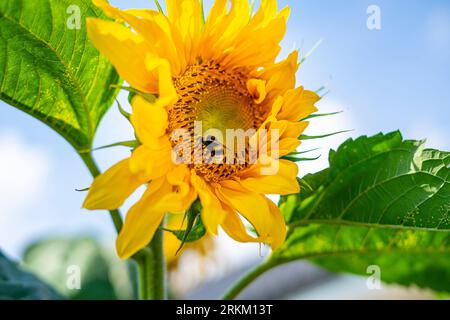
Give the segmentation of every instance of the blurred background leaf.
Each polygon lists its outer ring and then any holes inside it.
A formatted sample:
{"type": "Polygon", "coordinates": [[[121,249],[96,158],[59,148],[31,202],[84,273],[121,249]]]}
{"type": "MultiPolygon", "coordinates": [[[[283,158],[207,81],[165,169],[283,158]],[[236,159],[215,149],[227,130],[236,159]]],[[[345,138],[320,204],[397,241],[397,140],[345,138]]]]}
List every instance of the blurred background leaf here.
{"type": "Polygon", "coordinates": [[[57,300],[62,299],[62,296],[58,294],[55,290],[30,273],[24,271],[15,263],[10,260],[0,251],[0,300],[28,300],[32,299],[47,300],[57,300]]]}
{"type": "Polygon", "coordinates": [[[56,238],[39,241],[29,246],[23,254],[23,263],[26,268],[44,279],[63,295],[71,299],[133,299],[137,298],[136,277],[136,270],[132,261],[125,261],[119,260],[111,249],[105,249],[93,238],[87,237],[83,238],[56,238]],[[80,269],[81,281],[80,290],[67,287],[68,271],[72,265],[80,269]]]}
{"type": "Polygon", "coordinates": [[[120,83],[119,77],[107,59],[101,56],[89,41],[87,37],[85,22],[87,17],[106,17],[88,0],[1,0],[0,5],[0,99],[40,120],[62,135],[77,151],[81,152],[90,150],[96,129],[102,117],[111,105],[117,94],[117,89],[113,89],[110,85],[120,83]]]}
{"type": "Polygon", "coordinates": [[[330,165],[329,169],[305,176],[302,180],[303,189],[300,194],[283,197],[279,203],[289,226],[289,231],[286,243],[270,257],[270,262],[276,265],[300,259],[308,259],[333,271],[365,274],[369,265],[378,265],[381,269],[381,279],[386,282],[408,285],[412,284],[442,292],[450,292],[450,192],[449,175],[450,153],[424,148],[422,141],[404,141],[399,131],[370,137],[363,136],[355,140],[350,139],[340,146],[337,151],[331,151],[329,157],[330,165]]]}

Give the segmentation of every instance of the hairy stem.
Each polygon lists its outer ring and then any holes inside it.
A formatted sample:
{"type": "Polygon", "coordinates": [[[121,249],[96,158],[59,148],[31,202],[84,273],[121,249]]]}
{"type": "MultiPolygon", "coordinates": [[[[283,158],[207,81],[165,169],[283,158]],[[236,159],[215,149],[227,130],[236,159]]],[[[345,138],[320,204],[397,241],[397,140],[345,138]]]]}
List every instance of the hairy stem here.
{"type": "Polygon", "coordinates": [[[163,234],[162,230],[158,229],[149,245],[134,256],[133,258],[136,262],[138,266],[139,276],[139,298],[142,300],[162,300],[166,299],[166,286],[165,263],[163,251],[163,234]]]}

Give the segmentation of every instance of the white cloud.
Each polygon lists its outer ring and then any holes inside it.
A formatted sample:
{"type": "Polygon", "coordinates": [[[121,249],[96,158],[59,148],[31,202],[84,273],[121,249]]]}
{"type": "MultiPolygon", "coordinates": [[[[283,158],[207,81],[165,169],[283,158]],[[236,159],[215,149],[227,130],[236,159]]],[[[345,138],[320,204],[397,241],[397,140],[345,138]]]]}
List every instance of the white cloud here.
{"type": "Polygon", "coordinates": [[[31,209],[39,203],[39,198],[45,186],[49,171],[49,157],[45,151],[37,147],[28,145],[18,134],[12,131],[2,131],[0,134],[0,247],[11,252],[15,252],[20,240],[24,238],[27,227],[22,228],[26,223],[27,215],[32,211],[31,209]]]}

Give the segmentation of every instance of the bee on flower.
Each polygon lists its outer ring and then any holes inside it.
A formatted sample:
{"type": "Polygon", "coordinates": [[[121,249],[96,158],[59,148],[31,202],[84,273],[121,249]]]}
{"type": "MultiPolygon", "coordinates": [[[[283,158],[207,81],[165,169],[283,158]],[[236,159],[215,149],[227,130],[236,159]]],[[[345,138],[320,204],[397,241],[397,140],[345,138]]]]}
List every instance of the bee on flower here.
{"type": "Polygon", "coordinates": [[[286,226],[280,210],[266,195],[285,195],[299,192],[297,163],[282,158],[295,150],[300,144],[299,137],[308,124],[304,119],[316,110],[314,105],[319,99],[318,95],[301,87],[296,87],[296,74],[299,64],[297,51],[292,52],[285,60],[277,61],[289,13],[288,7],[278,11],[277,0],[262,0],[259,8],[254,14],[247,0],[216,0],[206,18],[203,18],[203,6],[201,0],[168,0],[166,11],[141,9],[119,10],[103,0],[93,0],[114,21],[88,18],[88,35],[100,52],[108,57],[121,76],[131,87],[146,95],[136,95],[132,101],[131,121],[140,144],[127,159],[122,160],[94,180],[84,203],[86,209],[117,209],[140,185],[146,185],[146,190],[139,201],[129,210],[116,244],[118,255],[122,258],[130,257],[149,243],[167,213],[184,213],[198,198],[201,204],[201,219],[209,235],[216,235],[220,227],[238,242],[264,242],[275,249],[283,243],[286,235],[286,226]],[[247,233],[243,218],[252,225],[256,234],[247,233]],[[244,138],[236,146],[237,136],[229,132],[245,132],[244,138]]]}

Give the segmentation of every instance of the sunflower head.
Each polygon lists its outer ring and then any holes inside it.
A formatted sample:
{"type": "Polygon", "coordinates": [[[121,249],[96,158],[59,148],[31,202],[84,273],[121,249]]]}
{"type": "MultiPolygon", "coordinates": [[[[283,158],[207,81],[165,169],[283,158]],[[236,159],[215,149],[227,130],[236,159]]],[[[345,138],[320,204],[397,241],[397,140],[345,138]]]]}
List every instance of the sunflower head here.
{"type": "Polygon", "coordinates": [[[314,93],[296,85],[296,73],[299,65],[297,51],[292,52],[285,60],[277,61],[281,41],[285,32],[289,8],[278,10],[277,0],[261,0],[259,9],[253,13],[247,0],[216,0],[205,20],[201,0],[166,0],[166,10],[120,10],[111,6],[105,0],[93,0],[115,22],[93,19],[88,19],[88,33],[95,46],[110,59],[120,75],[134,88],[143,94],[133,97],[131,121],[140,143],[130,157],[121,161],[94,180],[84,204],[87,209],[117,209],[141,185],[146,185],[146,190],[142,197],[127,213],[124,226],[117,240],[117,252],[123,258],[127,258],[149,243],[166,213],[182,213],[187,211],[195,200],[199,199],[202,205],[201,218],[209,234],[215,235],[220,227],[231,237],[242,242],[264,242],[275,248],[281,245],[286,235],[286,226],[278,207],[265,196],[271,194],[282,195],[299,192],[297,164],[282,158],[300,146],[299,137],[308,124],[304,119],[317,109],[313,106],[320,98],[314,93]],[[247,233],[243,218],[255,228],[256,235],[247,233]],[[155,99],[146,99],[151,94],[155,99]]]}

